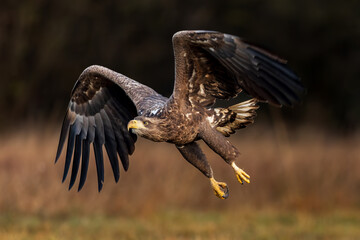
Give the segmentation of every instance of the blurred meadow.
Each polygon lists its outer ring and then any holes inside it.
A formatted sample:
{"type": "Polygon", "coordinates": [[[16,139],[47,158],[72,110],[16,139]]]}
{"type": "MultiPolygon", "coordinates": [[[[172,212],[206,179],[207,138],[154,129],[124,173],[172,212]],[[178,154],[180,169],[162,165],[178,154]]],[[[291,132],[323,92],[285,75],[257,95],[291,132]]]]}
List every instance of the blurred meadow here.
{"type": "Polygon", "coordinates": [[[247,185],[239,185],[231,168],[205,146],[204,150],[213,166],[216,178],[229,184],[230,196],[227,200],[220,200],[213,194],[208,180],[180,156],[174,146],[164,143],[154,143],[141,139],[137,144],[137,149],[131,159],[130,170],[125,174],[122,170],[119,184],[114,183],[110,165],[106,164],[104,189],[98,194],[97,189],[95,164],[90,165],[88,179],[83,190],[78,193],[75,189],[67,190],[68,181],[60,184],[63,168],[63,160],[55,165],[53,161],[57,143],[56,127],[28,129],[21,130],[8,136],[0,142],[0,187],[4,190],[0,198],[0,239],[183,239],[357,239],[360,235],[360,213],[359,209],[360,197],[360,160],[360,135],[341,138],[317,132],[309,128],[298,130],[289,137],[283,130],[275,127],[273,131],[261,126],[253,126],[232,139],[243,153],[239,163],[251,176],[251,183],[247,185]]]}
{"type": "Polygon", "coordinates": [[[0,9],[0,111],[0,235],[0,239],[323,239],[360,239],[360,106],[360,67],[360,2],[263,0],[185,1],[140,0],[136,1],[38,1],[5,1],[0,9]],[[216,178],[229,184],[230,197],[221,201],[213,193],[207,178],[183,159],[174,146],[166,143],[155,143],[138,138],[135,153],[130,157],[130,170],[121,172],[120,182],[114,182],[109,162],[105,159],[105,183],[102,191],[98,194],[94,156],[92,152],[87,180],[81,192],[76,192],[78,181],[72,190],[68,191],[69,179],[61,183],[64,160],[64,152],[56,166],[54,163],[61,123],[72,87],[82,70],[93,64],[103,65],[150,86],[167,97],[172,93],[174,71],[171,38],[173,33],[184,29],[209,29],[234,34],[267,48],[289,60],[289,64],[301,78],[307,89],[307,94],[301,104],[293,108],[276,109],[261,103],[255,123],[239,131],[230,139],[242,154],[238,163],[251,177],[251,184],[243,185],[238,183],[232,169],[203,143],[201,145],[213,168],[216,178]]]}

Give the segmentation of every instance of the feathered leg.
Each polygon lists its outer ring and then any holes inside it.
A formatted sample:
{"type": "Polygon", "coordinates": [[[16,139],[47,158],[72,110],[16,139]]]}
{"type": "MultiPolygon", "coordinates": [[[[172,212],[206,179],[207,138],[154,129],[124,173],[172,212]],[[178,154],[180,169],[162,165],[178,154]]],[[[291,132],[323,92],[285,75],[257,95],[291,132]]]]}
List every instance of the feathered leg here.
{"type": "Polygon", "coordinates": [[[206,157],[199,146],[196,142],[193,142],[188,144],[182,145],[176,145],[177,148],[185,159],[194,166],[202,172],[205,176],[209,178],[210,182],[211,185],[214,191],[215,195],[222,199],[226,199],[228,196],[228,188],[226,183],[222,182],[218,182],[214,179],[213,174],[213,172],[206,158],[206,157]]]}
{"type": "Polygon", "coordinates": [[[212,128],[208,126],[208,127],[203,129],[200,135],[200,136],[208,146],[225,160],[232,167],[235,172],[237,178],[240,183],[243,184],[243,181],[250,183],[250,176],[244,171],[236,165],[235,161],[238,157],[240,154],[238,150],[219,132],[212,128]]]}

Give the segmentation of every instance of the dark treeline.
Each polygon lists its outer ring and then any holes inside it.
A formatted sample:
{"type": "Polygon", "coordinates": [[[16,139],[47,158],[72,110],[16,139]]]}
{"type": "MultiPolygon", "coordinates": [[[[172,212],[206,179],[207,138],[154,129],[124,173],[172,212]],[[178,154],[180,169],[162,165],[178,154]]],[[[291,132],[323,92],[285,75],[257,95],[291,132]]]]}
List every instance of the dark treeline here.
{"type": "Polygon", "coordinates": [[[74,0],[53,1],[40,0],[32,1],[3,1],[0,10],[0,64],[1,76],[0,105],[1,111],[0,122],[3,128],[9,124],[31,119],[45,121],[47,116],[59,116],[64,113],[72,86],[83,69],[92,64],[103,65],[151,86],[160,93],[170,96],[173,85],[173,59],[171,37],[174,32],[185,29],[207,29],[225,32],[240,36],[269,49],[289,60],[289,64],[301,77],[307,89],[307,94],[302,105],[293,110],[284,111],[286,117],[292,120],[311,122],[344,132],[354,131],[360,119],[360,1],[328,1],[298,0],[294,1],[278,0],[268,1],[260,0],[201,1],[179,0],[173,1],[161,0],[106,1],[74,0]]]}

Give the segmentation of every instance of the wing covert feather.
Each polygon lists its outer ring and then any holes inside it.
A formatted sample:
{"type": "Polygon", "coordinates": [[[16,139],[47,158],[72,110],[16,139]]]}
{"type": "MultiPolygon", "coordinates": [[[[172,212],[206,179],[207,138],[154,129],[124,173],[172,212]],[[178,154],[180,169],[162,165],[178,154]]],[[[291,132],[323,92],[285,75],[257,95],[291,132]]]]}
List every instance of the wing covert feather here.
{"type": "Polygon", "coordinates": [[[291,106],[300,101],[300,96],[304,93],[304,88],[298,76],[287,66],[286,61],[265,50],[244,41],[239,37],[218,32],[208,31],[182,31],[174,34],[173,41],[177,71],[174,91],[173,96],[187,97],[193,103],[208,107],[215,103],[215,99],[229,99],[237,96],[242,90],[261,101],[267,102],[279,106],[291,106]]]}

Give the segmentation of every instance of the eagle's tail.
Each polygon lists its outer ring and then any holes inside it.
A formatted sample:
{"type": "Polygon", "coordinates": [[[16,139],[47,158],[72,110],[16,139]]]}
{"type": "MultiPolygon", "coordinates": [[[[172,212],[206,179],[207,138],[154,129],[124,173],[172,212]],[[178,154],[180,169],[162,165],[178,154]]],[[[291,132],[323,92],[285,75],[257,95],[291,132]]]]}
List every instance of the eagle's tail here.
{"type": "Polygon", "coordinates": [[[256,115],[256,111],[259,107],[257,104],[258,100],[254,98],[249,100],[248,100],[231,106],[226,109],[227,111],[228,116],[232,115],[231,116],[227,121],[215,128],[225,136],[231,136],[229,135],[235,133],[235,130],[240,129],[245,127],[249,124],[254,122],[254,119],[256,115]]]}

